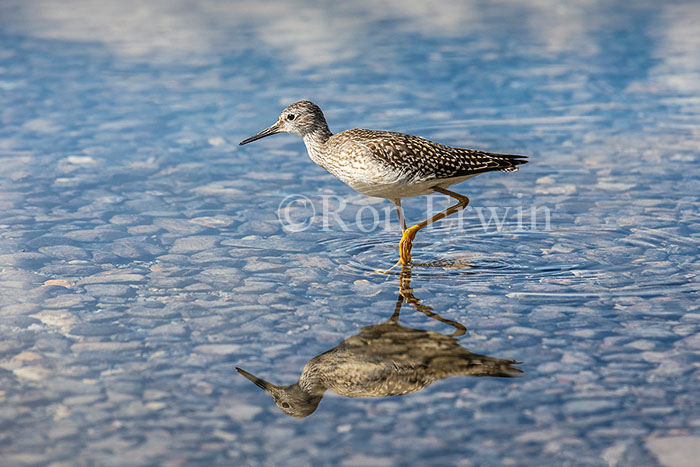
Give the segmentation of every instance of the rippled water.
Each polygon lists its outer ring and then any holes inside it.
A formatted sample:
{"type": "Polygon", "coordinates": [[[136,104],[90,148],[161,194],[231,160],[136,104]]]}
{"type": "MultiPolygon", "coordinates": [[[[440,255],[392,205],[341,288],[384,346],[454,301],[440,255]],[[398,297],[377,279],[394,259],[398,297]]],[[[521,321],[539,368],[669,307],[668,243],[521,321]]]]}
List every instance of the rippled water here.
{"type": "MultiPolygon", "coordinates": [[[[700,100],[700,8],[696,2],[532,2],[357,2],[341,5],[302,2],[66,1],[0,2],[0,453],[5,465],[694,465],[700,451],[700,314],[698,307],[700,100]],[[312,99],[323,108],[332,131],[358,127],[409,132],[447,144],[531,156],[517,173],[486,173],[453,188],[471,198],[468,210],[419,232],[411,270],[389,269],[395,262],[400,231],[391,202],[361,196],[309,161],[298,137],[276,136],[239,148],[238,142],[271,124],[283,107],[298,99],[312,99]],[[301,420],[284,414],[267,394],[237,372],[236,367],[277,385],[321,380],[328,389],[314,412],[301,420]],[[518,361],[516,377],[474,376],[478,361],[518,361]],[[303,229],[285,229],[279,215],[291,198],[293,219],[306,222],[303,229]],[[352,394],[412,392],[391,397],[348,397],[345,375],[355,384],[352,394]],[[316,380],[308,374],[323,354],[335,358],[316,380]]],[[[416,223],[448,202],[438,195],[403,200],[408,220],[416,223]]]]}

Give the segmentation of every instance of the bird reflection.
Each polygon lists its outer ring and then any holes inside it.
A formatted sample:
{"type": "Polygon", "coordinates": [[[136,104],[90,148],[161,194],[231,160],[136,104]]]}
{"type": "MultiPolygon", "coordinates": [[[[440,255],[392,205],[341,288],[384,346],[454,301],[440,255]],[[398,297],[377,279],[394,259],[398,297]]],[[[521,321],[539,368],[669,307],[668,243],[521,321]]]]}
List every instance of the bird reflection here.
{"type": "Polygon", "coordinates": [[[401,395],[418,391],[438,380],[458,375],[471,376],[513,377],[523,373],[512,365],[520,362],[471,353],[459,344],[456,337],[464,334],[466,329],[462,324],[439,316],[415,297],[410,287],[411,271],[406,265],[401,271],[399,293],[394,312],[390,319],[383,323],[362,328],[358,334],[348,338],[336,347],[313,358],[306,364],[298,381],[294,384],[285,386],[272,384],[237,367],[238,372],[270,394],[279,408],[288,415],[300,418],[306,417],[315,411],[327,389],[347,397],[377,397],[401,395]],[[404,327],[398,323],[400,310],[404,302],[430,317],[453,327],[454,331],[450,334],[404,327]]]}

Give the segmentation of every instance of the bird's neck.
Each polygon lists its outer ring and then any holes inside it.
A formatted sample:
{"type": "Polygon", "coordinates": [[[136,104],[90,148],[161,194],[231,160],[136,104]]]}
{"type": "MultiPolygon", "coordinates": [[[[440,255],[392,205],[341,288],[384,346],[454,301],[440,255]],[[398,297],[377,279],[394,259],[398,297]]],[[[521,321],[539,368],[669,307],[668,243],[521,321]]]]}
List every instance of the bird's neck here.
{"type": "Polygon", "coordinates": [[[320,165],[324,157],[324,153],[323,148],[325,144],[332,135],[331,131],[328,128],[326,124],[315,129],[311,132],[304,134],[302,137],[310,157],[314,162],[320,165]]]}
{"type": "Polygon", "coordinates": [[[327,388],[323,381],[322,373],[323,373],[322,369],[318,367],[318,363],[316,360],[312,359],[305,365],[300,378],[297,383],[303,391],[309,394],[317,396],[323,395],[327,388]]]}

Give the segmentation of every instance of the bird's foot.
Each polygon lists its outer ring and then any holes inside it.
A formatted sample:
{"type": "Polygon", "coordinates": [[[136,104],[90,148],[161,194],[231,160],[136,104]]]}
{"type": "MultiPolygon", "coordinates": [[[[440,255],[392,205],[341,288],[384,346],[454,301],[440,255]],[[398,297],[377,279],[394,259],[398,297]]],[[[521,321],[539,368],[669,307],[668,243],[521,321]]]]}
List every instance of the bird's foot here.
{"type": "Polygon", "coordinates": [[[400,259],[399,262],[403,265],[409,264],[412,260],[411,255],[412,243],[418,230],[412,227],[407,229],[403,232],[402,238],[399,244],[400,259]]]}
{"type": "Polygon", "coordinates": [[[402,266],[401,259],[390,268],[386,270],[375,269],[374,272],[378,274],[387,275],[397,266],[401,264],[402,266]]]}

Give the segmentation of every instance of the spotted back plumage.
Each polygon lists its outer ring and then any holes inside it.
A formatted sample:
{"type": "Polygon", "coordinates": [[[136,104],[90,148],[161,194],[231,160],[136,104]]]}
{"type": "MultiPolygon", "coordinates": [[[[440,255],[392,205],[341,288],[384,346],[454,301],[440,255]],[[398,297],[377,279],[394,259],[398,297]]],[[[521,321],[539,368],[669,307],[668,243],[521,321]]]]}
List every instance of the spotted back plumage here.
{"type": "Polygon", "coordinates": [[[468,176],[490,171],[516,171],[519,165],[527,162],[527,156],[490,153],[471,149],[451,147],[427,140],[417,136],[393,132],[358,129],[351,129],[334,135],[335,140],[347,140],[366,147],[376,161],[398,171],[404,172],[409,177],[415,180],[437,180],[468,176]]]}

